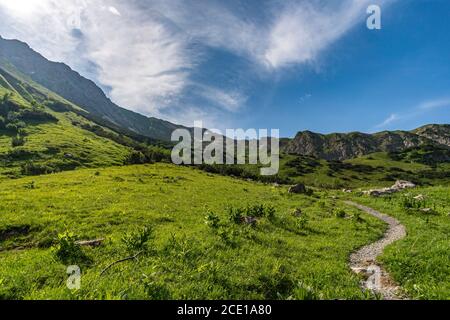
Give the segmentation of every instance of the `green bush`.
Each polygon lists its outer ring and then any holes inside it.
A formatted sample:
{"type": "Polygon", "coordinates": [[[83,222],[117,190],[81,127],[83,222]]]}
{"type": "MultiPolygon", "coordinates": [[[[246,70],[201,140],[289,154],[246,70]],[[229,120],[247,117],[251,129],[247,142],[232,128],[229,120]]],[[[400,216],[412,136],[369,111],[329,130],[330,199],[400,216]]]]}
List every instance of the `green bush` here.
{"type": "Polygon", "coordinates": [[[334,210],[334,213],[337,218],[346,218],[347,214],[346,213],[343,209],[338,209],[334,210]]]}
{"type": "Polygon", "coordinates": [[[58,235],[57,242],[52,248],[52,250],[57,259],[66,264],[74,264],[87,262],[89,260],[83,251],[80,245],[76,242],[78,239],[76,235],[71,232],[67,231],[63,233],[58,235]]]}
{"type": "Polygon", "coordinates": [[[255,205],[249,205],[243,208],[238,208],[228,207],[228,213],[230,221],[236,224],[241,224],[245,217],[261,218],[265,218],[272,219],[275,217],[276,211],[274,207],[270,205],[257,204],[255,205]]]}
{"type": "Polygon", "coordinates": [[[300,216],[297,220],[297,224],[298,228],[302,230],[305,229],[308,223],[308,218],[304,215],[300,216]]]}
{"type": "Polygon", "coordinates": [[[147,162],[147,160],[143,153],[139,151],[134,151],[130,153],[125,160],[125,165],[132,165],[139,164],[143,164],[147,162]]]}
{"type": "Polygon", "coordinates": [[[23,130],[26,126],[26,124],[22,121],[15,121],[7,123],[6,128],[7,130],[15,133],[19,133],[23,131],[23,130]]]}
{"type": "Polygon", "coordinates": [[[401,197],[400,201],[400,205],[402,208],[407,210],[412,209],[419,209],[425,207],[425,204],[423,200],[414,199],[411,195],[405,195],[401,197]]]}
{"type": "Polygon", "coordinates": [[[241,208],[235,208],[230,206],[229,208],[228,206],[228,213],[230,222],[232,222],[236,224],[238,224],[242,223],[243,217],[244,219],[245,210],[241,208]]]}
{"type": "Polygon", "coordinates": [[[143,285],[145,289],[147,295],[150,300],[167,300],[171,299],[171,295],[169,290],[167,288],[166,284],[160,280],[156,279],[152,276],[153,277],[146,277],[143,281],[143,285]]]}
{"type": "Polygon", "coordinates": [[[22,146],[25,144],[25,138],[22,136],[18,135],[14,137],[13,136],[11,143],[11,144],[13,148],[17,147],[22,146]]]}
{"type": "Polygon", "coordinates": [[[210,211],[208,211],[205,217],[205,224],[212,228],[213,229],[217,229],[220,225],[220,219],[214,212],[210,211]]]}
{"type": "Polygon", "coordinates": [[[21,170],[21,174],[27,176],[31,176],[48,174],[51,173],[58,172],[58,170],[52,167],[42,164],[38,164],[31,162],[27,162],[26,164],[22,165],[21,170]]]}
{"type": "Polygon", "coordinates": [[[147,252],[149,249],[149,243],[153,238],[153,227],[148,226],[138,230],[128,233],[123,236],[121,240],[128,252],[132,253],[143,252],[147,252]]]}

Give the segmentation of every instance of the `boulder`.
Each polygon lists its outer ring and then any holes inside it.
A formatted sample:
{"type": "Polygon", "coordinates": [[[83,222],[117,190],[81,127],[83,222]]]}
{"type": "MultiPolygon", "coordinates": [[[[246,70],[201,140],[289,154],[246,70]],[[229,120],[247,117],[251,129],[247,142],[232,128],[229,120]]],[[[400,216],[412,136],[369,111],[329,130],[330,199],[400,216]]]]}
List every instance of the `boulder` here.
{"type": "Polygon", "coordinates": [[[298,184],[294,186],[293,186],[289,189],[289,193],[296,194],[307,194],[307,190],[304,184],[298,184]]]}
{"type": "Polygon", "coordinates": [[[417,186],[413,183],[408,181],[398,180],[392,187],[393,189],[402,190],[410,188],[414,188],[417,186]]]}

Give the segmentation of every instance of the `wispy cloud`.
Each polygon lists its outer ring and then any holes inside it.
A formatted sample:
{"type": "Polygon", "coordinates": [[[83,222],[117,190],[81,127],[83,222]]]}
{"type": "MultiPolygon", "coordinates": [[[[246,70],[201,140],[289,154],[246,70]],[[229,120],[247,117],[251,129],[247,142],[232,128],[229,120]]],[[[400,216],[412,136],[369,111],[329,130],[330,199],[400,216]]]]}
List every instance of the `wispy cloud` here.
{"type": "Polygon", "coordinates": [[[399,115],[395,114],[392,114],[381,123],[375,126],[375,128],[379,129],[384,128],[393,123],[401,118],[399,115]]]}
{"type": "Polygon", "coordinates": [[[225,110],[232,112],[236,112],[245,105],[246,100],[247,102],[247,97],[238,91],[220,89],[209,86],[198,84],[196,84],[193,89],[197,91],[197,94],[206,99],[209,103],[214,105],[225,110]]]}
{"type": "Polygon", "coordinates": [[[302,2],[294,1],[288,2],[282,10],[277,15],[269,32],[269,38],[265,49],[263,58],[269,67],[276,68],[313,61],[321,52],[351,29],[357,22],[364,18],[364,12],[370,1],[364,0],[347,0],[345,1],[340,1],[339,5],[333,4],[318,6],[316,2],[302,2]]]}
{"type": "Polygon", "coordinates": [[[424,110],[429,110],[444,107],[449,107],[450,105],[450,98],[445,98],[443,99],[439,99],[427,101],[419,105],[419,109],[424,110]]]}
{"type": "Polygon", "coordinates": [[[416,106],[412,108],[409,112],[405,113],[397,113],[389,115],[383,122],[375,126],[374,129],[384,129],[395,123],[408,119],[423,116],[431,112],[436,109],[444,107],[450,107],[450,99],[446,98],[438,98],[436,99],[428,100],[420,103],[416,106]]]}
{"type": "MultiPolygon", "coordinates": [[[[225,83],[221,87],[213,85],[206,80],[192,80],[192,74],[199,71],[211,48],[227,52],[254,66],[250,68],[259,72],[281,72],[289,66],[315,62],[320,54],[365,18],[365,9],[372,0],[343,0],[339,2],[307,1],[267,1],[259,3],[259,11],[245,9],[244,2],[176,0],[129,1],[107,0],[0,0],[0,32],[4,37],[15,38],[25,41],[49,59],[65,62],[75,69],[103,86],[112,100],[124,107],[149,115],[169,115],[182,107],[181,103],[186,95],[192,95],[191,87],[195,88],[198,97],[209,102],[196,107],[185,107],[186,112],[197,110],[215,112],[218,106],[221,111],[236,112],[245,105],[248,95],[244,87],[225,83]]],[[[384,3],[394,0],[383,0],[377,2],[384,3]]]]}

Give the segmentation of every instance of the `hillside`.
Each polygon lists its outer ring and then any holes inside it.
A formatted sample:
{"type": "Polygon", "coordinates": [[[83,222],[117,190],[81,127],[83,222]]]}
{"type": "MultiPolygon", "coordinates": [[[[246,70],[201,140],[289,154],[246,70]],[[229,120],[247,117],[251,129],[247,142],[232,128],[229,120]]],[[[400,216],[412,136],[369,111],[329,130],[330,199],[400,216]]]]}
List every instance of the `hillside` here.
{"type": "Polygon", "coordinates": [[[0,67],[0,178],[45,174],[82,168],[103,167],[133,163],[143,163],[162,159],[166,151],[158,146],[150,146],[147,140],[119,128],[112,126],[105,122],[94,122],[86,111],[28,79],[24,79],[20,73],[8,71],[0,67]]]}
{"type": "Polygon", "coordinates": [[[450,125],[430,125],[411,131],[388,131],[372,134],[366,134],[357,132],[345,134],[336,133],[327,135],[315,133],[309,131],[299,132],[294,139],[284,143],[282,150],[287,153],[296,155],[313,156],[317,158],[328,160],[346,160],[359,157],[378,152],[400,152],[409,148],[422,147],[427,145],[450,148],[450,125]]]}
{"type": "Polygon", "coordinates": [[[15,40],[6,40],[0,37],[0,66],[5,69],[14,68],[34,81],[39,84],[69,101],[81,107],[93,115],[141,135],[155,139],[169,141],[173,130],[181,127],[166,121],[154,118],[149,118],[139,114],[120,107],[113,103],[95,83],[83,77],[79,74],[71,69],[66,64],[51,62],[33,50],[25,43],[15,40]]]}

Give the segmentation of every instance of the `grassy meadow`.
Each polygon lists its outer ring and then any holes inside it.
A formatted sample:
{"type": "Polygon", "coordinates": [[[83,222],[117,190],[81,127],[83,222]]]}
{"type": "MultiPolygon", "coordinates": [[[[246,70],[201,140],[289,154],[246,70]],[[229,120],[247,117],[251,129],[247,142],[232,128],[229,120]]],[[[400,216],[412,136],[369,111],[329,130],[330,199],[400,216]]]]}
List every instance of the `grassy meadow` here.
{"type": "Polygon", "coordinates": [[[384,223],[345,206],[325,192],[317,191],[310,195],[289,195],[286,188],[261,184],[208,174],[193,169],[160,164],[92,170],[85,170],[3,181],[0,193],[0,284],[0,298],[5,299],[353,299],[377,298],[359,289],[359,278],[352,273],[347,264],[350,253],[363,245],[379,238],[385,230],[384,223]],[[79,291],[71,291],[65,287],[67,264],[79,264],[82,269],[82,285],[79,291]],[[59,249],[75,238],[83,240],[105,238],[103,245],[95,248],[71,246],[65,251],[59,249]],[[100,276],[103,269],[113,262],[140,253],[137,259],[115,265],[100,276]],[[255,225],[248,225],[235,218],[249,214],[259,217],[255,225]],[[296,209],[302,209],[298,217],[294,214],[296,209]]]}

